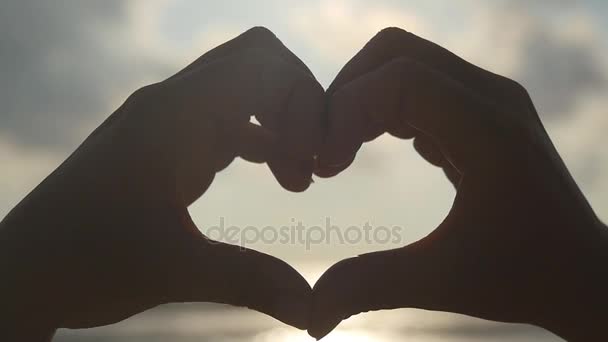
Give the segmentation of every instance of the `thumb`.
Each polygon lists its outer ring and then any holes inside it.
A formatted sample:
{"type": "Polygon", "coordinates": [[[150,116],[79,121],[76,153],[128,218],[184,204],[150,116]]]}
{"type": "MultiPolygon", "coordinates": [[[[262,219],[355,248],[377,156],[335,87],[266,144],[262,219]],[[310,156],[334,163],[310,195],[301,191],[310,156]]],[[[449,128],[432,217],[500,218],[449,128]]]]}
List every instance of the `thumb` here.
{"type": "Polygon", "coordinates": [[[283,261],[269,255],[238,246],[212,241],[201,235],[191,237],[185,244],[185,250],[180,255],[170,276],[171,281],[168,301],[173,302],[213,302],[245,307],[267,314],[282,322],[300,329],[307,329],[309,320],[311,289],[307,281],[294,269],[283,261]]]}
{"type": "Polygon", "coordinates": [[[441,308],[442,287],[442,268],[438,266],[440,259],[428,253],[424,239],[406,247],[390,250],[366,254],[340,261],[325,272],[315,285],[313,291],[310,326],[307,333],[318,340],[331,332],[341,321],[353,315],[368,311],[409,307],[435,310],[441,308]]]}

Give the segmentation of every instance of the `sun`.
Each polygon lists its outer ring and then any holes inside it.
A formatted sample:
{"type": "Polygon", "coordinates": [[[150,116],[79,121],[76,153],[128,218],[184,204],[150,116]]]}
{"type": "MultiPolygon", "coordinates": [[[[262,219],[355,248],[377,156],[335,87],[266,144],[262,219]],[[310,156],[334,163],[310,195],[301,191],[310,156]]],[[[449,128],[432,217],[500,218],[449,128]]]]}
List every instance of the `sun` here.
{"type": "MultiPolygon", "coordinates": [[[[256,342],[310,342],[316,341],[304,331],[295,331],[288,329],[279,328],[264,333],[257,336],[254,340],[256,342]]],[[[337,330],[332,332],[321,340],[324,342],[382,342],[384,341],[377,336],[372,336],[369,331],[363,330],[337,330]]]]}

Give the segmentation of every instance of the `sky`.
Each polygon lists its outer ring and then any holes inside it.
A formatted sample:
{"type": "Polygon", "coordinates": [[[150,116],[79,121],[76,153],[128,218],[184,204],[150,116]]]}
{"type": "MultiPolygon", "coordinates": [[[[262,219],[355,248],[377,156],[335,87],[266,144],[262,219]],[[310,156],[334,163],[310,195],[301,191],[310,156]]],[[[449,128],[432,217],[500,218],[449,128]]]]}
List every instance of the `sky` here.
{"type": "MultiPolygon", "coordinates": [[[[4,215],[77,147],[79,143],[137,88],[167,78],[210,49],[253,26],[266,26],[306,63],[325,88],[341,68],[378,30],[395,25],[435,42],[477,65],[519,81],[528,89],[551,137],[599,217],[608,222],[608,155],[607,150],[608,106],[608,2],[565,0],[457,0],[301,1],[273,0],[245,1],[143,0],[69,1],[1,0],[0,10],[0,217],[4,215]]],[[[203,233],[223,221],[230,225],[279,226],[301,221],[306,225],[323,225],[328,218],[342,229],[351,225],[398,226],[403,228],[402,240],[395,244],[320,244],[307,248],[301,244],[255,244],[251,246],[282,258],[302,270],[311,284],[326,267],[345,257],[406,244],[428,234],[445,217],[455,193],[441,172],[417,157],[410,142],[384,137],[365,146],[352,167],[336,178],[317,180],[305,194],[286,193],[276,182],[266,167],[238,160],[216,178],[210,190],[189,209],[195,221],[203,233]]],[[[437,316],[430,315],[427,322],[434,322],[437,316]]]]}

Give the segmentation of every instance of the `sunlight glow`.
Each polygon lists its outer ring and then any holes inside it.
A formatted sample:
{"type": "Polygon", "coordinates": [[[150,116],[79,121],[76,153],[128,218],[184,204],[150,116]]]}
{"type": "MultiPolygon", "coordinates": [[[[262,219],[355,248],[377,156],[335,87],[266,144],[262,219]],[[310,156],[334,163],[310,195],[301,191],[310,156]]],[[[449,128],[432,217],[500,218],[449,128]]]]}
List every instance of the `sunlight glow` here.
{"type": "MultiPolygon", "coordinates": [[[[281,328],[279,329],[275,329],[257,336],[254,340],[256,342],[305,342],[315,341],[304,331],[295,331],[292,329],[285,329],[281,328]]],[[[386,340],[365,330],[337,330],[332,332],[322,339],[325,342],[384,342],[386,340]]]]}

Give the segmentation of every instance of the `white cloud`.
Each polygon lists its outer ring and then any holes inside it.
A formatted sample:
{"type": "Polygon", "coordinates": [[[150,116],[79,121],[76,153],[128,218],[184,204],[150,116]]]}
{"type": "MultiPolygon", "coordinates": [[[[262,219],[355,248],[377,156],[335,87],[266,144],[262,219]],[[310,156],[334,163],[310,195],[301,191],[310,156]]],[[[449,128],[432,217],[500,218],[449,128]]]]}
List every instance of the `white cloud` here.
{"type": "Polygon", "coordinates": [[[381,29],[391,26],[401,27],[423,35],[429,32],[429,29],[421,18],[413,12],[402,10],[396,11],[389,6],[367,2],[362,6],[346,1],[311,1],[293,7],[289,13],[287,23],[290,27],[307,46],[333,65],[340,66],[346,62],[370,39],[381,29]]]}

